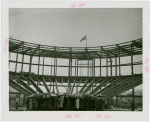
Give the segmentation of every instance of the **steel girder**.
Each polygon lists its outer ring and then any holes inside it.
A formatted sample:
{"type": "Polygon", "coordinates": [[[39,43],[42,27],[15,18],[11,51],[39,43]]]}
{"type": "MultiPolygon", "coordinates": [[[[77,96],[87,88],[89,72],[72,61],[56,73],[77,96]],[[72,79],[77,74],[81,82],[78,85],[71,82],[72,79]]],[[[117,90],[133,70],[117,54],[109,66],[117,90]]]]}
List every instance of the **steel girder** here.
{"type": "Polygon", "coordinates": [[[131,76],[127,78],[118,78],[114,80],[111,84],[104,88],[100,91],[94,94],[95,95],[102,93],[106,90],[110,90],[111,88],[111,86],[115,86],[118,82],[120,83],[125,81],[131,78],[131,76]]]}
{"type": "Polygon", "coordinates": [[[142,80],[140,79],[136,79],[138,80],[134,80],[136,81],[132,83],[121,87],[116,90],[115,91],[111,93],[106,95],[105,98],[106,99],[111,98],[109,97],[113,97],[128,90],[141,84],[142,84],[142,80]]]}
{"type": "Polygon", "coordinates": [[[24,82],[20,77],[16,75],[16,79],[19,80],[19,81],[26,89],[32,93],[36,93],[37,92],[30,87],[30,86],[25,83],[24,82]]]}
{"type": "Polygon", "coordinates": [[[9,83],[10,86],[19,92],[23,94],[29,96],[27,95],[31,95],[27,93],[21,89],[20,89],[11,83],[9,83]]]}
{"type": "Polygon", "coordinates": [[[89,77],[85,82],[81,89],[80,89],[79,93],[82,93],[89,80],[89,77]]]}
{"type": "Polygon", "coordinates": [[[82,92],[85,93],[89,90],[90,90],[90,89],[95,81],[95,77],[91,82],[92,83],[88,83],[90,84],[85,88],[86,89],[82,92]]]}
{"type": "Polygon", "coordinates": [[[32,93],[30,92],[21,86],[19,85],[10,78],[9,79],[9,83],[15,86],[19,89],[21,89],[21,90],[29,95],[32,93]]]}
{"type": "Polygon", "coordinates": [[[31,77],[29,77],[25,79],[29,80],[39,93],[44,93],[41,89],[35,82],[31,77]]]}
{"type": "Polygon", "coordinates": [[[140,79],[141,80],[140,76],[138,77],[131,78],[130,80],[129,80],[125,82],[122,82],[118,85],[111,87],[111,89],[104,92],[103,93],[103,94],[107,94],[109,93],[112,94],[110,93],[116,90],[118,90],[118,87],[125,86],[127,84],[131,84],[135,82],[137,82],[135,81],[140,79]]]}
{"type": "Polygon", "coordinates": [[[42,78],[43,80],[42,81],[48,93],[50,93],[50,91],[48,87],[44,78],[42,78]]]}

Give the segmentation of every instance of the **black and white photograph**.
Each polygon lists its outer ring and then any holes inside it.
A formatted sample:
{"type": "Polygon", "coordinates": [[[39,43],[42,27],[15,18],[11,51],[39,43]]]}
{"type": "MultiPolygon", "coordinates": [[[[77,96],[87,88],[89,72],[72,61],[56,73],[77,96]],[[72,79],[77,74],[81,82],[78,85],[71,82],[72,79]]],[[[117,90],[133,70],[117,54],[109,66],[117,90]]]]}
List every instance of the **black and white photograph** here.
{"type": "Polygon", "coordinates": [[[82,9],[52,8],[10,8],[9,11],[9,111],[134,111],[143,111],[143,102],[142,57],[143,44],[142,29],[142,8],[86,8],[82,9]]]}
{"type": "Polygon", "coordinates": [[[2,121],[149,121],[149,76],[150,59],[149,55],[150,35],[150,10],[148,2],[132,2],[86,1],[69,1],[33,0],[28,1],[14,0],[2,0],[2,12],[1,19],[2,23],[1,36],[2,34],[1,49],[1,103],[1,111],[2,121]]]}

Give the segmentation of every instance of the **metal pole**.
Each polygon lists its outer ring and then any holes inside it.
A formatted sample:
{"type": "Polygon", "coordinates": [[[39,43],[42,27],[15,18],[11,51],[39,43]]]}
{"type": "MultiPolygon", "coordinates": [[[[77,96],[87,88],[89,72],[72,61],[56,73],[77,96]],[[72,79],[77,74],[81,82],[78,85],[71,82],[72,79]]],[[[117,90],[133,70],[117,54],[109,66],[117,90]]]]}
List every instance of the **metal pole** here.
{"type": "MultiPolygon", "coordinates": [[[[115,71],[117,77],[117,55],[115,58],[115,71]]],[[[118,94],[116,97],[116,107],[118,107],[118,94]]]]}
{"type": "Polygon", "coordinates": [[[101,55],[100,57],[100,78],[101,76],[101,55]]]}
{"type": "Polygon", "coordinates": [[[41,51],[39,49],[39,55],[38,66],[38,74],[39,76],[39,71],[40,59],[40,53],[41,51]]]}
{"type": "Polygon", "coordinates": [[[56,66],[55,69],[56,67],[55,73],[56,71],[55,76],[57,76],[57,53],[56,55],[56,66]]]}
{"type": "Polygon", "coordinates": [[[121,76],[121,72],[120,61],[120,46],[118,50],[119,52],[119,76],[121,76]]]}
{"type": "Polygon", "coordinates": [[[95,77],[95,52],[94,55],[94,63],[93,61],[94,67],[94,79],[95,77]]]}
{"type": "Polygon", "coordinates": [[[22,64],[21,69],[21,73],[23,73],[23,67],[24,55],[23,51],[24,47],[24,43],[23,41],[22,53],[22,64]]]}
{"type": "Polygon", "coordinates": [[[87,34],[86,36],[86,48],[87,46],[87,34]]]}
{"type": "Polygon", "coordinates": [[[42,75],[43,77],[44,71],[44,55],[43,57],[43,64],[42,75]]]}
{"type": "MultiPolygon", "coordinates": [[[[133,58],[133,52],[134,50],[131,43],[131,63],[132,73],[131,71],[132,75],[132,79],[133,79],[134,72],[133,69],[134,71],[133,58]]],[[[134,90],[134,86],[132,89],[132,93],[133,97],[132,95],[133,99],[133,104],[135,105],[134,90]]],[[[132,80],[132,81],[133,81],[134,80],[132,80]]]]}
{"type": "Polygon", "coordinates": [[[106,64],[106,75],[108,78],[108,54],[107,52],[106,64]]]}
{"type": "Polygon", "coordinates": [[[17,68],[18,56],[18,50],[17,48],[17,52],[16,61],[15,72],[16,73],[17,72],[17,68]]]}
{"type": "Polygon", "coordinates": [[[115,57],[115,71],[117,77],[117,57],[115,57]]]}
{"type": "MultiPolygon", "coordinates": [[[[78,82],[77,80],[76,92],[77,95],[78,92],[78,82]]],[[[77,60],[77,79],[78,77],[78,58],[77,60]]]]}

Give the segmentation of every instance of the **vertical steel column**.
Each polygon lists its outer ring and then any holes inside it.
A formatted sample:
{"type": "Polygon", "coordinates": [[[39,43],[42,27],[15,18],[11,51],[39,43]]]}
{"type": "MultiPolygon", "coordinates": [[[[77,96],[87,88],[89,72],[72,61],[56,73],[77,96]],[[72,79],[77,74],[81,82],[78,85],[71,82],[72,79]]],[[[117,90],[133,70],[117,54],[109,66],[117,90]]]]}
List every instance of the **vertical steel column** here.
{"type": "Polygon", "coordinates": [[[55,56],[54,58],[54,66],[53,79],[53,92],[55,92],[54,89],[55,75],[55,56]]]}
{"type": "Polygon", "coordinates": [[[42,77],[44,74],[44,57],[46,56],[43,56],[43,64],[42,73],[42,77]]]}
{"type": "Polygon", "coordinates": [[[53,79],[53,92],[55,92],[54,89],[55,75],[55,55],[54,57],[54,66],[53,79]]]}
{"type": "Polygon", "coordinates": [[[101,76],[101,55],[100,57],[100,78],[101,76]]]}
{"type": "Polygon", "coordinates": [[[17,72],[17,68],[18,56],[18,50],[17,48],[17,52],[16,61],[15,72],[16,73],[17,72]]]}
{"type": "MultiPolygon", "coordinates": [[[[29,76],[31,72],[32,60],[33,56],[31,55],[30,58],[29,71],[29,76]]],[[[29,53],[31,54],[31,52],[29,53]]]]}
{"type": "Polygon", "coordinates": [[[22,60],[22,64],[21,69],[21,73],[23,73],[23,68],[24,56],[23,49],[24,51],[24,43],[23,41],[22,53],[22,57],[23,55],[22,60]]]}
{"type": "MultiPolygon", "coordinates": [[[[72,79],[72,52],[70,55],[71,58],[70,63],[70,80],[71,78],[70,82],[72,79]]],[[[71,81],[69,84],[69,90],[71,94],[71,81]]],[[[70,50],[71,52],[71,47],[70,50]]]]}
{"type": "MultiPolygon", "coordinates": [[[[87,77],[89,77],[89,57],[88,50],[86,54],[88,55],[88,68],[87,73],[87,77]]],[[[87,48],[86,47],[86,49],[87,49],[87,48]]]]}
{"type": "Polygon", "coordinates": [[[110,56],[110,62],[111,68],[110,73],[112,77],[112,61],[110,56]]]}
{"type": "Polygon", "coordinates": [[[77,60],[77,79],[78,77],[78,58],[77,60]]]}
{"type": "Polygon", "coordinates": [[[115,73],[117,77],[117,57],[115,57],[115,73]]]}
{"type": "Polygon", "coordinates": [[[76,58],[75,60],[75,79],[76,77],[76,58]]]}
{"type": "MultiPolygon", "coordinates": [[[[119,79],[121,79],[121,72],[120,59],[120,47],[121,46],[117,45],[118,46],[118,50],[119,60],[119,79]]],[[[118,106],[118,98],[117,100],[117,108],[118,106]]]]}
{"type": "Polygon", "coordinates": [[[55,76],[57,76],[57,55],[56,53],[56,57],[55,61],[56,59],[56,64],[55,68],[56,68],[55,72],[55,76]]]}
{"type": "MultiPolygon", "coordinates": [[[[132,70],[131,75],[132,73],[132,79],[133,79],[134,71],[133,58],[133,52],[134,50],[131,43],[131,66],[132,70]]],[[[132,95],[134,106],[135,104],[134,91],[134,86],[132,89],[132,95]]],[[[132,81],[133,81],[134,80],[132,80],[132,81]]]]}
{"type": "Polygon", "coordinates": [[[118,46],[119,59],[119,76],[121,76],[121,72],[120,61],[120,47],[118,46]]]}
{"type": "Polygon", "coordinates": [[[39,55],[38,66],[38,74],[39,76],[39,72],[40,60],[40,55],[41,51],[39,49],[39,55]]]}
{"type": "Polygon", "coordinates": [[[51,77],[53,73],[52,72],[52,65],[53,57],[51,60],[51,77]]]}
{"type": "Polygon", "coordinates": [[[106,63],[106,75],[108,78],[108,53],[107,51],[106,63]]]}
{"type": "Polygon", "coordinates": [[[93,62],[94,59],[92,59],[92,78],[94,75],[94,71],[93,73],[94,70],[94,66],[93,68],[94,64],[93,65],[94,60],[93,62]]]}
{"type": "MultiPolygon", "coordinates": [[[[70,93],[70,80],[71,68],[70,67],[71,63],[71,59],[70,58],[71,58],[71,54],[69,53],[69,69],[68,74],[69,76],[68,80],[68,84],[67,93],[71,94],[70,93]]],[[[71,51],[71,48],[70,49],[71,51]]]]}
{"type": "Polygon", "coordinates": [[[95,77],[95,52],[94,55],[94,63],[93,61],[94,67],[94,79],[95,77]]]}
{"type": "MultiPolygon", "coordinates": [[[[77,95],[78,92],[78,82],[77,80],[76,92],[77,95]]],[[[78,58],[77,60],[77,79],[78,77],[78,58]]]]}
{"type": "MultiPolygon", "coordinates": [[[[115,73],[117,77],[117,56],[115,56],[115,73]]],[[[118,107],[118,94],[116,97],[116,107],[118,107]]]]}

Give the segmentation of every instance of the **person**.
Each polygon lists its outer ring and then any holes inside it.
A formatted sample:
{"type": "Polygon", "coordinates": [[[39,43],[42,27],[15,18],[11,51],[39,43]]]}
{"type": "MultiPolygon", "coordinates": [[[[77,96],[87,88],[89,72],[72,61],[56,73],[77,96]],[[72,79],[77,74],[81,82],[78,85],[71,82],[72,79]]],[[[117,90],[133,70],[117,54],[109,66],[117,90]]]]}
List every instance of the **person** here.
{"type": "Polygon", "coordinates": [[[68,105],[67,101],[68,103],[68,98],[65,94],[64,99],[64,103],[63,104],[64,110],[67,110],[67,103],[68,105]]]}
{"type": "Polygon", "coordinates": [[[90,102],[91,108],[91,110],[95,110],[95,100],[92,96],[91,100],[91,104],[90,102]]]}
{"type": "Polygon", "coordinates": [[[19,98],[17,96],[16,101],[16,110],[18,110],[19,106],[19,98]]]}
{"type": "Polygon", "coordinates": [[[33,110],[33,99],[31,97],[29,100],[29,110],[33,110]]]}
{"type": "Polygon", "coordinates": [[[76,102],[77,98],[75,96],[74,101],[74,110],[77,110],[76,106],[76,102]]]}
{"type": "Polygon", "coordinates": [[[29,109],[29,99],[28,97],[26,101],[27,109],[28,111],[29,109]]]}
{"type": "Polygon", "coordinates": [[[48,103],[48,110],[52,110],[52,98],[53,97],[49,96],[48,103]]]}
{"type": "Polygon", "coordinates": [[[52,102],[52,110],[54,110],[55,100],[55,96],[51,96],[52,102]]]}
{"type": "Polygon", "coordinates": [[[77,98],[76,101],[76,107],[78,111],[80,107],[79,101],[80,103],[79,98],[77,98]]]}
{"type": "Polygon", "coordinates": [[[47,94],[43,100],[44,100],[44,110],[47,111],[48,109],[48,103],[47,105],[48,99],[48,97],[47,94]]]}
{"type": "Polygon", "coordinates": [[[96,97],[95,102],[95,109],[97,112],[99,107],[98,104],[98,100],[99,102],[98,97],[96,97]]]}
{"type": "Polygon", "coordinates": [[[84,98],[83,96],[80,100],[80,110],[83,111],[84,111],[84,98]]]}
{"type": "Polygon", "coordinates": [[[60,97],[60,105],[59,103],[60,107],[59,105],[60,109],[60,110],[64,110],[63,109],[64,98],[62,94],[60,97]]]}
{"type": "Polygon", "coordinates": [[[37,111],[38,109],[38,100],[34,98],[34,110],[37,111]]]}
{"type": "Polygon", "coordinates": [[[59,100],[58,96],[55,96],[54,99],[54,110],[58,110],[59,106],[59,100]]]}
{"type": "Polygon", "coordinates": [[[87,96],[85,96],[84,101],[84,106],[85,110],[89,110],[89,99],[91,99],[87,96]]]}
{"type": "Polygon", "coordinates": [[[21,111],[23,111],[23,101],[24,100],[20,99],[20,103],[19,106],[21,107],[21,111]]]}
{"type": "Polygon", "coordinates": [[[41,96],[38,101],[38,110],[42,110],[42,96],[41,96]]]}
{"type": "Polygon", "coordinates": [[[69,103],[70,110],[73,110],[74,106],[73,108],[74,104],[74,98],[72,97],[70,97],[70,105],[69,103]]]}
{"type": "Polygon", "coordinates": [[[44,107],[45,95],[43,95],[41,99],[41,110],[44,111],[44,107]]]}
{"type": "Polygon", "coordinates": [[[135,106],[133,100],[131,103],[131,110],[134,111],[135,106]]]}
{"type": "Polygon", "coordinates": [[[70,97],[68,95],[67,102],[67,110],[70,110],[70,97]]]}
{"type": "Polygon", "coordinates": [[[93,102],[92,104],[93,100],[92,99],[94,98],[90,97],[89,100],[89,109],[90,111],[93,110],[93,102]]]}
{"type": "Polygon", "coordinates": [[[103,111],[104,111],[105,102],[102,96],[101,101],[101,105],[100,110],[103,111]]]}

